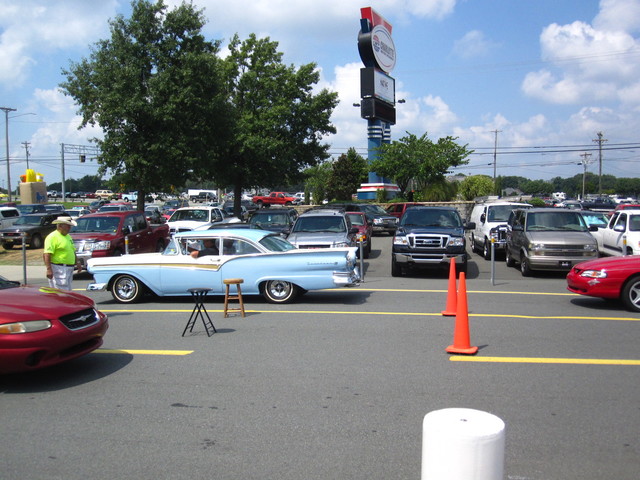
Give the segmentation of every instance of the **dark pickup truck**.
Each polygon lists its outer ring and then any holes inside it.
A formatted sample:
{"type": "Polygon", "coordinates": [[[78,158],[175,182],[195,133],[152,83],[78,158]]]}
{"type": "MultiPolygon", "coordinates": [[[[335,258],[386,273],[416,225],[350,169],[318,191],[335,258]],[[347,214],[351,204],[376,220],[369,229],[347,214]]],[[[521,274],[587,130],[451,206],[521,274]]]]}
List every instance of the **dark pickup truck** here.
{"type": "Polygon", "coordinates": [[[4,248],[7,249],[22,245],[22,240],[24,235],[25,244],[35,249],[42,248],[47,235],[56,229],[56,225],[52,223],[56,218],[65,214],[65,212],[53,212],[49,213],[36,213],[19,216],[12,226],[0,230],[0,239],[4,248]]]}
{"type": "Polygon", "coordinates": [[[393,239],[391,273],[395,277],[402,276],[408,268],[449,268],[451,259],[455,259],[457,272],[466,272],[468,256],[466,250],[465,230],[470,230],[476,228],[473,222],[465,224],[456,209],[451,207],[427,207],[415,206],[406,210],[399,223],[397,230],[393,239]]]}
{"type": "Polygon", "coordinates": [[[90,214],[77,218],[77,226],[72,228],[70,234],[74,242],[77,257],[85,269],[87,260],[91,258],[163,251],[170,239],[169,226],[165,224],[159,225],[150,225],[143,211],[119,211],[90,214]]]}

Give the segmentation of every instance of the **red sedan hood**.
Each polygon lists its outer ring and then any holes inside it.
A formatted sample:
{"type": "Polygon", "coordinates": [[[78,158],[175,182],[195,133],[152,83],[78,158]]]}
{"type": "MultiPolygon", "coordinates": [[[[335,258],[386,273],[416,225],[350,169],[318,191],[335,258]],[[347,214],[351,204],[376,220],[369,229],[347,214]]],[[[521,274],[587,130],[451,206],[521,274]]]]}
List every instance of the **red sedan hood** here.
{"type": "Polygon", "coordinates": [[[4,323],[25,320],[33,320],[35,315],[43,319],[56,318],[65,314],[77,312],[79,308],[91,308],[95,305],[91,299],[83,295],[47,287],[21,286],[13,288],[0,289],[0,323],[4,323]],[[38,305],[33,304],[35,298],[33,293],[36,289],[46,294],[37,297],[38,305]]]}
{"type": "Polygon", "coordinates": [[[599,269],[610,268],[608,269],[617,268],[634,268],[640,272],[640,255],[633,255],[631,256],[621,256],[605,257],[584,262],[578,264],[580,269],[599,269]]]}

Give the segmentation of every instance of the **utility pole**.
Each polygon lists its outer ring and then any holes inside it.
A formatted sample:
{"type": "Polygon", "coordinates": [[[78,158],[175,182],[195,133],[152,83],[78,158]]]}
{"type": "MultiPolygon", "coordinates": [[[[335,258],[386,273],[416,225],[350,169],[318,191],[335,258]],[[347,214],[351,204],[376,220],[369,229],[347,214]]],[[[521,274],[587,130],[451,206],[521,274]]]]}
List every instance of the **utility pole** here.
{"type": "Polygon", "coordinates": [[[494,135],[494,141],[493,170],[493,174],[494,190],[496,189],[497,185],[496,180],[497,182],[497,143],[498,133],[502,132],[496,129],[496,130],[493,131],[494,135]]]}
{"type": "Polygon", "coordinates": [[[593,142],[597,142],[599,146],[599,180],[598,193],[600,197],[602,194],[602,143],[608,141],[607,139],[602,139],[603,135],[602,131],[597,133],[598,139],[594,139],[593,142]]]}
{"type": "Polygon", "coordinates": [[[30,142],[25,141],[21,143],[24,146],[26,154],[26,168],[29,169],[29,152],[30,142]]]}
{"type": "Polygon", "coordinates": [[[0,107],[0,110],[3,110],[5,113],[5,128],[6,150],[7,177],[7,185],[8,201],[11,202],[12,200],[10,173],[9,145],[8,126],[9,112],[17,110],[14,108],[4,107],[0,107]]]}
{"type": "Polygon", "coordinates": [[[589,153],[584,153],[579,155],[584,158],[583,159],[579,164],[583,164],[583,172],[582,193],[582,199],[580,200],[584,201],[585,197],[585,187],[586,177],[587,167],[590,162],[586,159],[592,155],[589,153]]]}

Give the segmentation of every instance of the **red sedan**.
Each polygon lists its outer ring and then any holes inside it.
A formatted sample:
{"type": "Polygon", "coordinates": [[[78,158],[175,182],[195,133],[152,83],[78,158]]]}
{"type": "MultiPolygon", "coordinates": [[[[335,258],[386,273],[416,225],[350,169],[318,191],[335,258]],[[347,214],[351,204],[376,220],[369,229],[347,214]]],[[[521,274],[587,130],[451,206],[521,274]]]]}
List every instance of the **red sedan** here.
{"type": "Polygon", "coordinates": [[[108,320],[107,315],[97,310],[92,299],[80,294],[46,287],[22,286],[17,282],[10,281],[0,276],[0,366],[0,374],[33,370],[58,364],[87,354],[101,346],[103,342],[103,337],[108,328],[108,320]]]}
{"type": "Polygon", "coordinates": [[[578,294],[609,299],[620,299],[629,310],[640,312],[640,255],[632,256],[619,256],[602,258],[580,263],[573,267],[567,276],[568,290],[578,294]]]}

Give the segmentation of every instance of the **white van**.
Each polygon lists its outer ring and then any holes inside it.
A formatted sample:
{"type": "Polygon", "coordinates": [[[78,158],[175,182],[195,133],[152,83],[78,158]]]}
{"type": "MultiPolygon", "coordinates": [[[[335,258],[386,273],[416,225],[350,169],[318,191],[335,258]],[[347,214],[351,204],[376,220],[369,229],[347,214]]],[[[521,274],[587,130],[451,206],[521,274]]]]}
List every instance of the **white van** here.
{"type": "Polygon", "coordinates": [[[11,227],[20,216],[20,213],[18,209],[14,207],[0,207],[0,229],[11,227]]]}
{"type": "Polygon", "coordinates": [[[516,208],[531,208],[530,204],[503,201],[491,201],[493,202],[479,203],[475,204],[470,217],[470,222],[475,223],[475,228],[470,233],[470,243],[472,251],[481,253],[485,259],[491,260],[491,242],[494,238],[494,248],[496,253],[505,251],[507,224],[511,211],[516,208]]]}

